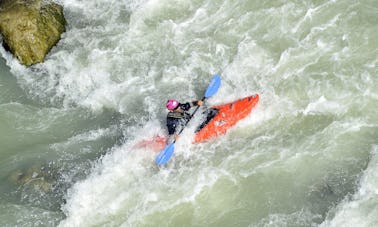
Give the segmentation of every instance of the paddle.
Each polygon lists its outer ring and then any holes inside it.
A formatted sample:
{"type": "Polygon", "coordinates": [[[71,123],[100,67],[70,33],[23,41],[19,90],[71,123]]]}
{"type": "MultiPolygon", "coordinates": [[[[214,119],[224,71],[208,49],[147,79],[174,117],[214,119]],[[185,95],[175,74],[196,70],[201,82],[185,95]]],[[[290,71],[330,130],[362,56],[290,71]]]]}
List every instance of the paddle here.
{"type": "MultiPolygon", "coordinates": [[[[155,160],[156,164],[163,165],[167,163],[173,154],[174,150],[174,143],[176,142],[176,138],[175,140],[166,146],[158,155],[155,160]]],[[[220,76],[216,74],[215,74],[212,79],[209,85],[208,86],[204,96],[202,99],[202,101],[212,96],[217,92],[219,87],[220,87],[221,81],[220,76]]],[[[191,115],[189,119],[179,132],[178,135],[183,131],[185,127],[189,122],[192,118],[199,108],[199,105],[191,115]]]]}

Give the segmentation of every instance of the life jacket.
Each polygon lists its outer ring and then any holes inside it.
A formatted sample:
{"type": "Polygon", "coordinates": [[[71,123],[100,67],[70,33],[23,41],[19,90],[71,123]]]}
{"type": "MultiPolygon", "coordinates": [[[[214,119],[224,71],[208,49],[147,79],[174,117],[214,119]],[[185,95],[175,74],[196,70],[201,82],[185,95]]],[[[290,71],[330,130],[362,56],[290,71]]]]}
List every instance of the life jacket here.
{"type": "Polygon", "coordinates": [[[176,133],[174,132],[179,132],[191,118],[191,116],[187,111],[192,107],[198,105],[198,101],[193,101],[195,102],[180,103],[179,106],[183,111],[181,112],[170,111],[167,116],[167,126],[169,135],[172,135],[176,133]]]}
{"type": "Polygon", "coordinates": [[[184,111],[182,112],[174,112],[172,111],[168,113],[167,118],[167,126],[169,135],[171,135],[175,133],[176,131],[181,130],[182,127],[188,122],[190,118],[190,114],[184,111]]]}
{"type": "Polygon", "coordinates": [[[174,112],[172,111],[167,114],[167,118],[173,118],[178,119],[185,118],[185,112],[174,112]]]}

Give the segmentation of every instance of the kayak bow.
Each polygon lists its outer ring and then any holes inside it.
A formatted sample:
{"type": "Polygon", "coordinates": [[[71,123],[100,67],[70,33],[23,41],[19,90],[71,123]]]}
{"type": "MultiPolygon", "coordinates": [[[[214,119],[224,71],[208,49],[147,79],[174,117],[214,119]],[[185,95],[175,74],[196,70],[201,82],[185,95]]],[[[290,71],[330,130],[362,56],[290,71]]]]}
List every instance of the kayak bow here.
{"type": "Polygon", "coordinates": [[[249,96],[236,101],[218,106],[211,107],[210,109],[217,110],[217,113],[211,119],[207,119],[208,123],[203,126],[196,134],[194,139],[194,143],[202,142],[226,133],[228,129],[234,126],[237,122],[246,117],[250,114],[252,110],[257,104],[259,100],[259,94],[254,94],[256,95],[249,96]]]}

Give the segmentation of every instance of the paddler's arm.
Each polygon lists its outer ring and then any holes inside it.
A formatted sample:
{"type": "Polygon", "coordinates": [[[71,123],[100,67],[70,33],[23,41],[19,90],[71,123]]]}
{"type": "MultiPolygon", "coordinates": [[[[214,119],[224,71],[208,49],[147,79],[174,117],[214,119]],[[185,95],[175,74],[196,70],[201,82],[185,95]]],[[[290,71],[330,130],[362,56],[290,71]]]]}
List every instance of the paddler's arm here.
{"type": "Polygon", "coordinates": [[[203,101],[201,100],[197,100],[199,101],[194,101],[192,102],[192,106],[202,106],[203,105],[203,101]]]}
{"type": "Polygon", "coordinates": [[[196,106],[201,106],[203,105],[203,101],[201,100],[197,100],[199,101],[188,102],[180,105],[180,108],[184,110],[184,111],[188,111],[191,107],[196,106]]]}

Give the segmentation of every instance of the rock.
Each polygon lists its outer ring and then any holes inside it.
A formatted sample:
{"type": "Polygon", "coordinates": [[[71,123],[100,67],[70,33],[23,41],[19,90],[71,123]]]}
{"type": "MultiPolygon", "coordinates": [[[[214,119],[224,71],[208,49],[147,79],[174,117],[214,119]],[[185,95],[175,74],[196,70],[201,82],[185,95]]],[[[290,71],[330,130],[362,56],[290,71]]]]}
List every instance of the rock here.
{"type": "Polygon", "coordinates": [[[44,61],[46,55],[59,40],[61,35],[65,30],[66,21],[63,14],[63,7],[49,0],[0,0],[0,32],[3,38],[3,44],[5,48],[10,50],[18,59],[23,64],[28,66],[34,64],[39,63],[44,61]]]}
{"type": "Polygon", "coordinates": [[[56,178],[58,174],[52,168],[41,165],[35,165],[26,170],[16,170],[8,176],[8,181],[18,188],[22,187],[24,191],[28,187],[42,192],[44,193],[48,193],[52,192],[57,179],[56,178]]]}

